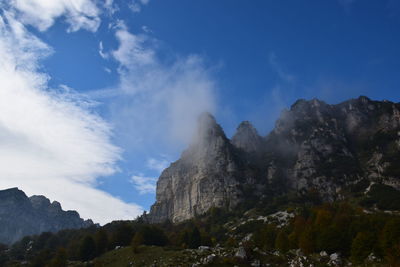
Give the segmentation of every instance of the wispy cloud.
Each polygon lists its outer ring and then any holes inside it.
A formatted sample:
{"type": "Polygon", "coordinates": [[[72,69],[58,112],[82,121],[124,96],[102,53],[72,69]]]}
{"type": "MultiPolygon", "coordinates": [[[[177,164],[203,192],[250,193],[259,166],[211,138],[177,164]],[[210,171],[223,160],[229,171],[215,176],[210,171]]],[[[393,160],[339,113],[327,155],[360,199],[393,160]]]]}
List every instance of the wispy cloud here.
{"type": "MultiPolygon", "coordinates": [[[[19,187],[28,194],[43,194],[62,203],[64,208],[78,210],[84,218],[93,218],[96,222],[105,223],[115,218],[132,219],[143,211],[138,205],[126,203],[106,193],[96,189],[97,178],[115,173],[117,169],[116,163],[120,157],[120,150],[109,141],[112,133],[108,124],[91,110],[93,103],[66,87],[56,90],[49,88],[47,82],[50,76],[40,71],[40,60],[52,53],[51,48],[26,30],[23,24],[16,20],[14,12],[2,10],[4,15],[0,15],[0,163],[0,188],[19,187]]],[[[45,28],[48,23],[39,27],[45,28]]]]}
{"type": "Polygon", "coordinates": [[[152,33],[152,31],[148,26],[144,25],[141,27],[142,31],[144,31],[146,33],[152,33]]]}
{"type": "Polygon", "coordinates": [[[108,54],[104,52],[103,44],[104,43],[100,41],[99,46],[99,54],[103,59],[107,59],[109,56],[108,54]]]}
{"type": "Polygon", "coordinates": [[[160,173],[169,166],[170,162],[170,161],[167,160],[163,158],[164,159],[149,158],[147,161],[147,167],[152,170],[154,170],[160,173]]]}
{"type": "MultiPolygon", "coordinates": [[[[211,70],[206,67],[202,58],[196,55],[190,55],[186,57],[177,57],[173,60],[163,61],[158,55],[160,47],[158,41],[145,34],[133,34],[123,23],[119,23],[115,35],[119,43],[118,49],[106,52],[119,63],[118,73],[120,78],[118,86],[99,91],[93,92],[91,96],[110,98],[102,100],[109,104],[110,118],[118,133],[126,136],[125,143],[130,145],[130,149],[138,149],[142,148],[148,150],[155,146],[159,149],[163,145],[173,142],[182,143],[189,141],[199,114],[204,111],[215,112],[215,84],[211,70]]],[[[121,141],[125,136],[119,136],[121,141]]]]}
{"type": "Polygon", "coordinates": [[[146,177],[142,175],[133,175],[131,178],[131,182],[133,183],[136,190],[142,195],[144,194],[155,193],[156,187],[157,178],[150,177],[146,177]]]}
{"type": "Polygon", "coordinates": [[[283,81],[289,83],[293,83],[295,79],[295,76],[288,72],[283,69],[283,68],[279,62],[278,62],[276,54],[273,52],[271,52],[269,56],[269,63],[271,67],[276,73],[282,82],[283,81]]]}
{"type": "Polygon", "coordinates": [[[147,0],[132,0],[130,1],[132,2],[128,3],[128,7],[133,11],[131,12],[137,13],[141,11],[143,5],[146,5],[151,1],[147,0]]]}
{"type": "MultiPolygon", "coordinates": [[[[73,32],[80,29],[84,29],[95,32],[100,24],[100,20],[99,16],[101,12],[93,0],[59,0],[55,1],[43,0],[11,0],[13,1],[0,0],[4,5],[8,6],[8,9],[15,13],[19,21],[26,25],[31,25],[37,28],[41,31],[45,31],[52,26],[57,18],[63,17],[65,21],[69,26],[67,30],[73,32]]],[[[109,5],[113,1],[107,1],[109,5]]]]}

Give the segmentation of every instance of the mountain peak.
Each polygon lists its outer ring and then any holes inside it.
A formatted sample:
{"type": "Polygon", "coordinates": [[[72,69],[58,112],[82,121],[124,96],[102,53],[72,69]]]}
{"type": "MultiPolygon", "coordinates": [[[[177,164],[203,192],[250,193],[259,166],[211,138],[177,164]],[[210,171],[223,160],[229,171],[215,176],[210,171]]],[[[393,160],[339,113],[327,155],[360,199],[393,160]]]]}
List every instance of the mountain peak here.
{"type": "Polygon", "coordinates": [[[46,208],[48,208],[50,205],[51,204],[49,199],[41,195],[36,195],[29,197],[30,201],[31,201],[32,205],[35,209],[46,208]]]}
{"type": "Polygon", "coordinates": [[[329,105],[328,104],[321,100],[316,98],[314,98],[310,100],[301,99],[297,100],[293,105],[292,104],[290,110],[293,111],[304,111],[308,110],[312,108],[319,108],[325,106],[329,105]]]}
{"type": "Polygon", "coordinates": [[[259,135],[257,131],[249,121],[244,121],[240,123],[240,124],[237,128],[236,132],[232,138],[231,143],[238,148],[242,149],[247,152],[253,152],[260,148],[261,142],[262,144],[262,139],[259,135]]]}
{"type": "Polygon", "coordinates": [[[2,202],[9,199],[15,199],[13,200],[19,199],[23,199],[27,197],[23,191],[16,187],[7,189],[3,190],[0,190],[0,202],[2,202]]]}
{"type": "Polygon", "coordinates": [[[213,115],[207,112],[203,112],[198,118],[197,132],[194,139],[194,144],[203,146],[207,146],[207,144],[211,144],[213,139],[214,140],[220,138],[224,139],[225,140],[227,139],[224,132],[222,128],[216,121],[213,115]]]}
{"type": "Polygon", "coordinates": [[[361,95],[357,100],[363,103],[367,103],[371,101],[370,98],[369,98],[366,96],[361,95]]]}

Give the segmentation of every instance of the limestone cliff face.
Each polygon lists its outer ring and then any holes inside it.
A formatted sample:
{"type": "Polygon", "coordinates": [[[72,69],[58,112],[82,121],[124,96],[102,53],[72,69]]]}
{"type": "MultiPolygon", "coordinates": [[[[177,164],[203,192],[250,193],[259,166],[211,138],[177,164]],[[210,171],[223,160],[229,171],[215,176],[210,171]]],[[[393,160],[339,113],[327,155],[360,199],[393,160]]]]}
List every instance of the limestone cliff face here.
{"type": "Polygon", "coordinates": [[[199,122],[198,133],[194,139],[192,144],[187,150],[183,152],[181,159],[174,163],[162,173],[157,183],[156,202],[151,208],[150,217],[153,222],[159,222],[168,219],[174,222],[177,222],[191,218],[197,214],[202,214],[212,207],[220,207],[225,206],[229,208],[235,207],[242,198],[242,193],[240,187],[244,177],[242,176],[244,167],[235,147],[230,142],[225,135],[222,129],[211,115],[206,113],[199,118],[199,122]]]}
{"type": "MultiPolygon", "coordinates": [[[[269,162],[273,169],[285,169],[285,174],[281,178],[288,182],[288,188],[301,192],[316,189],[325,200],[333,200],[345,197],[342,192],[344,188],[364,180],[371,182],[383,183],[398,187],[400,171],[397,167],[400,162],[399,138],[400,130],[399,111],[400,105],[386,101],[382,102],[370,100],[365,96],[335,105],[330,105],[315,99],[310,101],[300,100],[293,105],[290,110],[284,111],[271,134],[267,137],[268,149],[273,155],[269,162]],[[287,163],[284,167],[281,162],[287,163]],[[281,165],[274,164],[279,161],[281,165]]],[[[269,175],[272,179],[275,175],[269,175]]]]}
{"type": "Polygon", "coordinates": [[[315,191],[325,202],[350,197],[354,189],[363,190],[370,184],[385,184],[400,191],[400,104],[387,101],[373,101],[364,96],[334,105],[315,99],[309,101],[299,100],[288,110],[283,111],[274,128],[266,137],[260,137],[254,127],[248,122],[241,123],[232,139],[228,140],[220,127],[211,115],[205,114],[199,120],[198,134],[193,143],[182,155],[182,157],[163,172],[158,181],[156,203],[151,207],[150,218],[152,222],[160,222],[167,219],[178,222],[206,212],[211,207],[226,207],[231,208],[250,197],[264,197],[268,194],[279,195],[291,192],[300,195],[315,191]]]}
{"type": "Polygon", "coordinates": [[[10,188],[12,189],[0,190],[0,243],[10,244],[27,235],[39,234],[39,233],[47,231],[54,232],[64,229],[69,229],[87,227],[93,225],[93,221],[89,220],[85,221],[79,217],[79,214],[75,211],[63,211],[60,204],[55,201],[51,203],[48,199],[43,196],[33,196],[29,198],[25,195],[25,193],[17,188],[10,188]]]}

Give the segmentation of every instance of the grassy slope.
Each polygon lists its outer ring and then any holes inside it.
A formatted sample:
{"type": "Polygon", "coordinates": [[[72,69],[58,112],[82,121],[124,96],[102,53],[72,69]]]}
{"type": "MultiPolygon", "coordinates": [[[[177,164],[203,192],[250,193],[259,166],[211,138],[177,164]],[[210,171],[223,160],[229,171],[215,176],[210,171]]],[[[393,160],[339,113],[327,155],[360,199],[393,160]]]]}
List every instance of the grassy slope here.
{"type": "Polygon", "coordinates": [[[127,247],[116,250],[111,251],[103,255],[95,260],[95,266],[113,267],[132,266],[150,266],[154,263],[157,263],[157,266],[191,266],[193,262],[196,262],[197,256],[186,250],[170,250],[160,247],[155,247],[140,247],[138,253],[133,253],[133,249],[131,247],[127,247]]]}

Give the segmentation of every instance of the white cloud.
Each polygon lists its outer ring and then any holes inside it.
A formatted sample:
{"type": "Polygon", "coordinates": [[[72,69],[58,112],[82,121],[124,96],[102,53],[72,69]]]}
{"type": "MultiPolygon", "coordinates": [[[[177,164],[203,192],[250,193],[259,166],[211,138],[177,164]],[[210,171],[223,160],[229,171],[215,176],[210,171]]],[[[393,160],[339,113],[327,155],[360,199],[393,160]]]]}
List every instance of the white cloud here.
{"type": "Polygon", "coordinates": [[[141,11],[142,6],[146,5],[151,1],[147,0],[132,0],[130,1],[132,2],[128,3],[128,7],[133,11],[131,12],[137,13],[141,11]]]}
{"type": "Polygon", "coordinates": [[[113,0],[105,0],[103,5],[106,10],[107,10],[109,15],[112,15],[119,10],[119,8],[117,4],[115,4],[113,0]]]}
{"type": "Polygon", "coordinates": [[[129,71],[127,72],[138,71],[138,68],[151,67],[151,68],[157,64],[155,56],[155,52],[151,49],[146,48],[146,43],[150,41],[146,35],[135,35],[130,33],[125,29],[123,28],[116,31],[116,37],[120,44],[119,48],[112,52],[113,57],[121,64],[121,69],[127,69],[121,72],[129,71]]]}
{"type": "Polygon", "coordinates": [[[295,76],[289,73],[282,68],[282,66],[278,63],[276,54],[273,51],[269,56],[269,63],[272,68],[276,73],[281,80],[287,83],[291,83],[295,82],[295,76]]]}
{"type": "MultiPolygon", "coordinates": [[[[100,20],[99,16],[101,12],[95,3],[91,0],[13,0],[9,1],[5,0],[0,0],[4,3],[18,15],[18,20],[27,25],[31,25],[37,28],[41,31],[45,31],[54,24],[55,20],[60,17],[64,17],[69,26],[68,30],[73,32],[80,29],[84,29],[95,32],[100,24],[100,20]]],[[[112,2],[108,0],[105,4],[111,6],[112,2]]]]}
{"type": "Polygon", "coordinates": [[[152,33],[152,31],[148,26],[144,25],[141,27],[142,31],[144,31],[146,33],[152,33]]]}
{"type": "Polygon", "coordinates": [[[131,181],[136,189],[141,195],[151,193],[155,193],[156,187],[157,178],[147,177],[146,177],[142,175],[134,175],[131,177],[131,181]]]}
{"type": "Polygon", "coordinates": [[[161,159],[149,158],[146,165],[149,169],[154,170],[160,173],[169,166],[170,163],[171,162],[165,159],[161,159]]]}
{"type": "Polygon", "coordinates": [[[120,77],[120,81],[117,87],[94,92],[92,96],[113,98],[109,101],[110,119],[120,135],[118,139],[128,145],[130,149],[150,151],[153,147],[160,154],[163,145],[187,143],[191,138],[199,114],[204,111],[215,112],[215,85],[211,70],[206,68],[202,58],[195,55],[184,57],[178,57],[167,62],[161,60],[158,55],[160,46],[159,42],[144,34],[137,35],[129,32],[125,24],[121,24],[116,30],[116,37],[119,43],[118,49],[108,52],[120,65],[118,70],[120,77]]]}
{"type": "Polygon", "coordinates": [[[107,59],[109,56],[108,54],[104,52],[103,43],[101,42],[99,42],[99,54],[103,59],[107,59]]]}
{"type": "Polygon", "coordinates": [[[84,218],[92,218],[95,222],[105,223],[115,219],[132,219],[143,211],[138,205],[126,203],[108,194],[96,189],[97,177],[110,175],[117,171],[116,162],[120,157],[120,150],[110,142],[111,128],[98,116],[90,111],[91,102],[75,93],[67,87],[62,86],[63,90],[54,91],[47,86],[48,75],[40,73],[38,61],[51,53],[51,49],[44,43],[28,32],[21,23],[15,20],[12,13],[4,12],[4,16],[0,16],[0,163],[0,188],[19,187],[29,195],[42,193],[51,199],[60,201],[64,208],[77,210],[84,218]]]}
{"type": "Polygon", "coordinates": [[[133,11],[131,12],[137,13],[141,11],[141,6],[140,4],[136,2],[131,2],[133,3],[128,4],[128,7],[133,11]]]}

